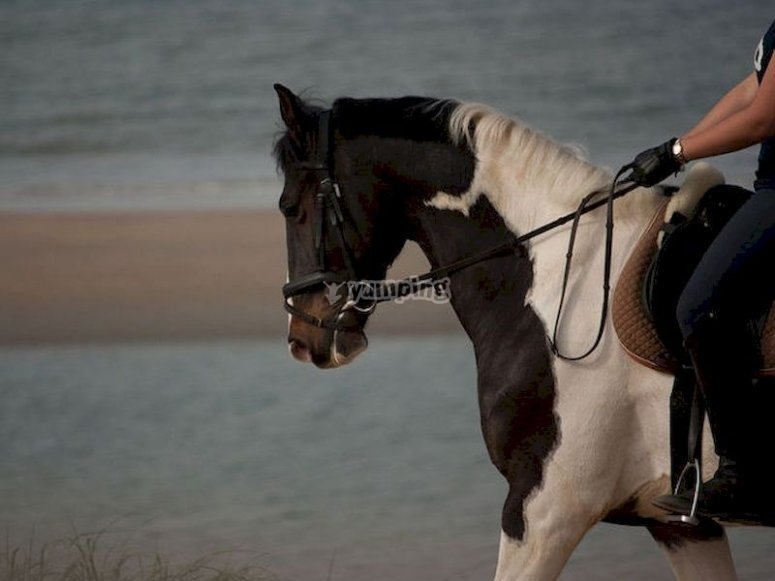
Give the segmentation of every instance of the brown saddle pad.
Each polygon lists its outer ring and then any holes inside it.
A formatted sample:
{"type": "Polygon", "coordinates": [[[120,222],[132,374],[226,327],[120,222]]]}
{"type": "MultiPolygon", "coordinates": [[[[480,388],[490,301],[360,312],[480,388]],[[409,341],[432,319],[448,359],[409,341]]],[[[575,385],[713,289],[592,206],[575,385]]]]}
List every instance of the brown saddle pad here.
{"type": "MultiPolygon", "coordinates": [[[[642,290],[647,270],[657,249],[657,236],[664,221],[664,215],[668,203],[666,200],[656,212],[629,256],[614,290],[612,308],[612,321],[620,342],[626,353],[639,363],[655,370],[673,375],[677,367],[677,361],[664,347],[658,337],[642,299],[642,290]]],[[[761,339],[762,358],[763,364],[758,376],[775,376],[775,308],[769,313],[761,339]]]]}

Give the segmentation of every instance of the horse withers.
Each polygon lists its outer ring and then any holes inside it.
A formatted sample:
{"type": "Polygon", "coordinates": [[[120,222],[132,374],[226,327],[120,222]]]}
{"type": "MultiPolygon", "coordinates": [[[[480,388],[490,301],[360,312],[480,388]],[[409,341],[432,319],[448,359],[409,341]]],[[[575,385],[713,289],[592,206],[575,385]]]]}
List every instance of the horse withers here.
{"type": "MultiPolygon", "coordinates": [[[[450,276],[449,296],[455,312],[475,348],[481,426],[489,456],[509,485],[501,516],[501,537],[495,579],[555,579],[586,532],[599,521],[645,526],[666,552],[677,579],[734,579],[734,567],[723,528],[710,520],[695,527],[669,522],[650,500],[669,491],[670,470],[668,402],[672,377],[633,362],[607,327],[598,350],[579,362],[559,357],[548,340],[564,285],[569,292],[554,339],[560,352],[584,352],[601,302],[600,280],[606,258],[601,240],[604,211],[585,213],[577,226],[573,268],[563,286],[562,276],[570,225],[561,226],[524,242],[522,236],[572,210],[586,194],[610,190],[613,176],[583,159],[579,152],[483,105],[417,97],[389,99],[337,99],[329,110],[311,105],[281,85],[275,85],[286,130],[274,150],[285,180],[280,206],[287,223],[288,281],[283,290],[290,319],[288,341],[292,356],[326,369],[346,364],[367,348],[364,327],[375,305],[334,290],[347,288],[349,282],[382,280],[408,239],[418,244],[435,270],[497,247],[513,245],[513,252],[498,253],[459,269],[450,276]]],[[[662,200],[657,191],[642,190],[616,202],[611,271],[615,283],[629,253],[662,200]]],[[[706,438],[705,473],[711,473],[715,458],[706,438]]]]}

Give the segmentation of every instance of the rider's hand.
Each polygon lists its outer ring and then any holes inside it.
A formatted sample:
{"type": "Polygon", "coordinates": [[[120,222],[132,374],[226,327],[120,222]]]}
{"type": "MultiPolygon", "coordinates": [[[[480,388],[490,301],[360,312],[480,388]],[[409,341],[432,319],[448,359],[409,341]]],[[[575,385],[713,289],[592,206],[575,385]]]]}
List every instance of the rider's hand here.
{"type": "Polygon", "coordinates": [[[631,179],[639,185],[649,187],[657,184],[672,174],[676,173],[682,169],[683,164],[673,152],[673,146],[677,139],[672,139],[656,147],[648,149],[637,155],[631,165],[632,166],[631,179]]]}

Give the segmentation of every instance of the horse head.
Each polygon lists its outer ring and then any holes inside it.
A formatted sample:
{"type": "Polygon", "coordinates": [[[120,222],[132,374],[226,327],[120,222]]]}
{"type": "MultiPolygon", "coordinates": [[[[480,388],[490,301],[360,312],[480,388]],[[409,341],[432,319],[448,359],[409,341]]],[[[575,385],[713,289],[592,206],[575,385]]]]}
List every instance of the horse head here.
{"type": "Polygon", "coordinates": [[[284,175],[284,186],[279,205],[286,220],[288,263],[288,282],[283,289],[290,316],[288,342],[293,358],[324,368],[338,367],[349,362],[368,347],[364,328],[373,306],[361,304],[349,293],[358,282],[382,280],[406,241],[406,229],[398,208],[401,200],[394,187],[380,175],[377,160],[371,155],[367,139],[348,136],[338,113],[310,105],[282,85],[274,85],[279,98],[281,116],[286,129],[274,148],[278,164],[284,175]]]}
{"type": "Polygon", "coordinates": [[[462,248],[449,248],[450,244],[427,238],[428,223],[439,223],[439,210],[431,207],[430,201],[441,192],[454,196],[462,195],[471,186],[476,158],[464,139],[456,139],[450,132],[450,118],[460,104],[456,101],[413,96],[388,99],[337,99],[329,110],[308,104],[282,85],[274,85],[279,98],[281,116],[286,128],[274,150],[285,180],[279,207],[286,217],[289,281],[285,286],[286,309],[290,314],[289,350],[296,359],[314,363],[319,367],[336,367],[349,362],[367,347],[364,327],[375,304],[357,291],[383,281],[389,268],[409,238],[421,245],[432,264],[466,252],[470,242],[461,241],[462,248]],[[439,256],[429,250],[433,245],[445,248],[439,256]]]}

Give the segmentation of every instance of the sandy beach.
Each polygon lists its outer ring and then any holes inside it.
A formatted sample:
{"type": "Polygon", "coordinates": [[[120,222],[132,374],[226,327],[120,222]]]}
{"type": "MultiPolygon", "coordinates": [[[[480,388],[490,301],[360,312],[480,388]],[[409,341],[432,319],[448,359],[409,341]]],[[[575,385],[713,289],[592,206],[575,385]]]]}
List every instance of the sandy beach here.
{"type": "MultiPolygon", "coordinates": [[[[0,344],[89,343],[128,341],[166,341],[223,338],[284,337],[287,324],[280,291],[286,275],[284,224],[279,214],[268,210],[188,211],[103,213],[0,213],[0,344]]],[[[383,304],[368,325],[369,332],[394,334],[443,333],[460,329],[449,306],[411,300],[401,305],[383,304]]],[[[427,260],[410,244],[389,275],[396,277],[427,270],[427,260]]]]}

